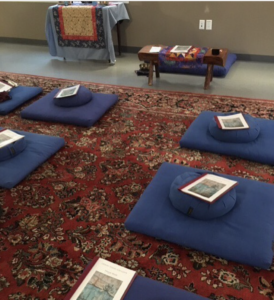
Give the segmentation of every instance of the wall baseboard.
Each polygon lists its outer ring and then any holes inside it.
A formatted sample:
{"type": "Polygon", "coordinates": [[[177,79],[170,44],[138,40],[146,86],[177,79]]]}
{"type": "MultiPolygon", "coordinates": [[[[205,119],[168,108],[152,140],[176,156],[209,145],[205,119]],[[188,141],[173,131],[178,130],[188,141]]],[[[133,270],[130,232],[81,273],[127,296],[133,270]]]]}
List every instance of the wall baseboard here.
{"type": "MultiPolygon", "coordinates": [[[[48,44],[46,40],[38,40],[32,39],[18,38],[0,37],[0,42],[10,43],[14,43],[30,45],[34,45],[47,46],[48,44]]],[[[274,56],[261,55],[245,54],[240,54],[236,53],[237,57],[237,60],[243,61],[264,62],[274,63],[274,56]]],[[[128,53],[136,53],[137,55],[138,51],[143,47],[122,46],[121,47],[121,52],[128,53]]],[[[114,47],[116,52],[118,52],[118,47],[116,44],[114,47]]]]}
{"type": "Polygon", "coordinates": [[[34,45],[47,46],[48,44],[46,40],[37,40],[33,39],[17,38],[4,37],[0,37],[0,42],[11,43],[23,44],[30,45],[34,45]]]}
{"type": "Polygon", "coordinates": [[[269,62],[274,63],[274,56],[260,55],[244,54],[235,54],[237,55],[237,59],[243,61],[265,62],[269,62]]]}

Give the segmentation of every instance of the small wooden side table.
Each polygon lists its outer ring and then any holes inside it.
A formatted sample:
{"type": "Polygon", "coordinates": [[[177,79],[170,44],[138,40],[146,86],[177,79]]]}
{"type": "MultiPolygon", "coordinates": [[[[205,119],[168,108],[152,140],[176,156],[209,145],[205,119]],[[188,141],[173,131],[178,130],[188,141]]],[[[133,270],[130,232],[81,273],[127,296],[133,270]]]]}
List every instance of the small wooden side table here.
{"type": "Polygon", "coordinates": [[[214,65],[225,67],[226,62],[228,53],[228,50],[226,49],[220,49],[220,51],[219,55],[213,55],[212,53],[212,49],[209,49],[205,55],[203,59],[203,63],[206,64],[207,64],[207,71],[204,85],[204,89],[208,89],[213,78],[213,69],[214,65]]]}
{"type": "Polygon", "coordinates": [[[150,51],[151,47],[161,47],[161,49],[165,47],[167,47],[163,45],[146,45],[148,46],[144,46],[138,53],[138,57],[140,61],[149,61],[149,71],[148,84],[150,87],[153,83],[153,66],[155,66],[156,77],[158,78],[160,77],[159,68],[159,53],[151,53],[150,51]]]}

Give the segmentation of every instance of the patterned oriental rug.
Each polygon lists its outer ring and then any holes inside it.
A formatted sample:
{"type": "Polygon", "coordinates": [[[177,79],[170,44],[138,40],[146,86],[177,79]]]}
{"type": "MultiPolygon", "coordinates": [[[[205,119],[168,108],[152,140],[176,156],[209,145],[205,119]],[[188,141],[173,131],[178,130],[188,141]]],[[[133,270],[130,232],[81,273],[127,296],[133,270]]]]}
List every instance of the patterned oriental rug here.
{"type": "Polygon", "coordinates": [[[0,220],[0,285],[1,299],[32,300],[62,300],[76,282],[86,266],[96,255],[136,271],[140,275],[195,293],[214,300],[261,300],[274,299],[274,263],[270,270],[263,270],[222,259],[205,253],[125,230],[124,221],[163,162],[170,162],[186,166],[194,167],[270,183],[274,183],[274,169],[270,166],[231,157],[179,148],[179,140],[194,119],[204,110],[248,113],[255,117],[274,119],[274,102],[265,100],[195,94],[180,92],[156,91],[129,87],[115,86],[8,73],[0,73],[23,85],[30,86],[41,86],[44,90],[43,96],[52,89],[80,83],[94,92],[115,93],[119,95],[119,103],[93,127],[89,129],[67,125],[26,120],[20,119],[20,111],[30,103],[26,104],[9,115],[0,117],[0,123],[2,127],[27,131],[41,134],[61,136],[66,140],[66,146],[31,174],[12,190],[0,189],[0,204],[5,211],[0,220]]]}

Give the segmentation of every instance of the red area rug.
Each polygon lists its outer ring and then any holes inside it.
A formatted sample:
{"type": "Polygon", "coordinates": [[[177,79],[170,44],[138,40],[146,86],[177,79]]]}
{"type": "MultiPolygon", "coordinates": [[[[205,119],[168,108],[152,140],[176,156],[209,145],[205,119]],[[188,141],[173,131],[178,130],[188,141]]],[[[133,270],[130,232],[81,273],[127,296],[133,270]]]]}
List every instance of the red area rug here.
{"type": "MultiPolygon", "coordinates": [[[[20,111],[40,96],[6,116],[0,116],[0,123],[2,127],[27,131],[41,134],[61,136],[66,140],[66,146],[31,174],[12,190],[0,189],[0,204],[5,211],[0,220],[0,299],[32,300],[39,299],[62,300],[75,283],[88,263],[97,255],[118,264],[137,271],[141,275],[216,300],[244,300],[248,299],[261,300],[274,299],[274,263],[270,270],[263,270],[229,261],[211,255],[125,230],[124,221],[163,162],[171,162],[270,183],[274,183],[274,171],[273,167],[226,156],[179,148],[179,140],[196,116],[204,110],[248,113],[255,117],[274,119],[274,101],[194,94],[179,92],[155,91],[135,88],[81,82],[85,86],[94,92],[115,93],[119,95],[120,102],[93,127],[89,129],[67,125],[26,120],[20,119],[20,111]]],[[[54,88],[72,85],[80,82],[50,78],[16,74],[5,74],[22,85],[33,86],[41,86],[44,90],[43,96],[54,88]]]]}

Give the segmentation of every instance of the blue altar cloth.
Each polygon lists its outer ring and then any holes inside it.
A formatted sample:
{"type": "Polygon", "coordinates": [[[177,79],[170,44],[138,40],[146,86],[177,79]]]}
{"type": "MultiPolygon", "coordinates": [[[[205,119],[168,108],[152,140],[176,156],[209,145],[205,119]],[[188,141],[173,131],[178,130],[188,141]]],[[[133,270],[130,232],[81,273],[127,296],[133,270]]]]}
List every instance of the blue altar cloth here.
{"type": "Polygon", "coordinates": [[[89,48],[63,47],[58,46],[58,38],[55,29],[55,24],[53,14],[53,6],[49,6],[46,17],[46,36],[48,43],[49,47],[49,51],[52,56],[65,57],[65,58],[78,59],[105,60],[110,60],[111,63],[115,63],[116,59],[115,54],[111,31],[118,22],[122,20],[130,20],[124,3],[119,3],[119,4],[107,6],[102,8],[103,16],[103,22],[105,37],[106,48],[101,49],[89,48]]]}

